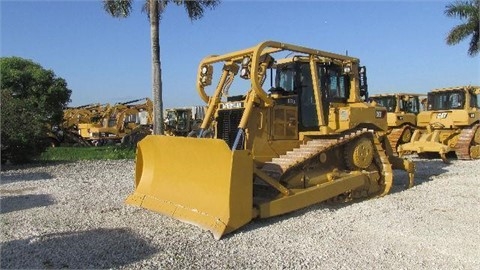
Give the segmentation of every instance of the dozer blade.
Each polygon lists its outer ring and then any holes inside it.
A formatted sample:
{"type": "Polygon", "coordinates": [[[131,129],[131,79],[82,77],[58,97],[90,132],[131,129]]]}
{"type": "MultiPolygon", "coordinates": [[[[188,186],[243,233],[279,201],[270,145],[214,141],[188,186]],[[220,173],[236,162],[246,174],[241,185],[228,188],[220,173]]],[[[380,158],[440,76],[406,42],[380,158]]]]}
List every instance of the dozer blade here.
{"type": "Polygon", "coordinates": [[[253,160],[249,151],[243,150],[231,151],[225,141],[217,139],[196,138],[149,135],[137,145],[135,191],[127,198],[126,203],[155,211],[198,226],[211,231],[217,240],[223,235],[237,229],[252,220],[253,194],[253,160]]]}

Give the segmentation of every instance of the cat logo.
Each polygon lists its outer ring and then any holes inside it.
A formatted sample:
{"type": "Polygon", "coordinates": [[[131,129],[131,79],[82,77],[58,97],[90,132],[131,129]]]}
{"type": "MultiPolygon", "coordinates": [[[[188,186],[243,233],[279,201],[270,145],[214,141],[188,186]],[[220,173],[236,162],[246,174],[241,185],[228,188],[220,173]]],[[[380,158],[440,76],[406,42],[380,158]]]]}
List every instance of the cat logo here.
{"type": "Polygon", "coordinates": [[[376,110],[375,113],[376,118],[383,118],[385,114],[384,111],[378,110],[376,110]]]}
{"type": "Polygon", "coordinates": [[[448,113],[446,112],[440,112],[439,114],[438,112],[436,118],[439,119],[445,119],[447,117],[448,113]]]}

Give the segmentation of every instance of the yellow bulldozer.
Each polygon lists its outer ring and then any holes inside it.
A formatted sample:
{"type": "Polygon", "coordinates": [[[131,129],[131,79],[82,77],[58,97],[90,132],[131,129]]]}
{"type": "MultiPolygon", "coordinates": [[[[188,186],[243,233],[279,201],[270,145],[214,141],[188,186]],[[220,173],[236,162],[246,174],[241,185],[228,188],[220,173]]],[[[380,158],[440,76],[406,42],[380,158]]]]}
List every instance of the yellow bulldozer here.
{"type": "Polygon", "coordinates": [[[171,108],[167,109],[165,115],[164,125],[165,129],[165,134],[171,136],[193,136],[198,129],[203,120],[203,117],[205,110],[204,106],[192,106],[194,107],[171,108]]]}
{"type": "Polygon", "coordinates": [[[388,130],[387,137],[395,154],[397,153],[397,147],[401,144],[409,142],[416,127],[417,121],[417,116],[422,110],[421,98],[426,95],[410,93],[391,93],[387,94],[382,94],[372,95],[369,97],[370,101],[386,108],[387,110],[387,116],[388,130]]]}
{"type": "Polygon", "coordinates": [[[406,152],[416,152],[420,157],[429,158],[439,156],[444,162],[448,162],[447,154],[451,153],[456,155],[457,158],[463,160],[476,159],[480,157],[480,87],[476,86],[460,86],[455,87],[436,89],[428,93],[427,111],[421,112],[417,117],[417,124],[418,128],[413,134],[410,142],[399,146],[398,151],[400,155],[406,152]]]}
{"type": "Polygon", "coordinates": [[[366,68],[359,66],[359,59],[294,45],[272,41],[267,41],[250,48],[226,54],[206,57],[201,61],[198,71],[197,89],[201,98],[208,104],[206,114],[196,137],[181,137],[150,135],[138,143],[136,161],[135,191],[125,200],[129,204],[153,210],[211,231],[216,239],[245,225],[255,218],[265,218],[286,213],[327,200],[344,201],[356,198],[365,198],[386,195],[393,185],[393,169],[407,170],[409,176],[408,187],[413,185],[414,166],[412,162],[393,156],[386,137],[387,125],[385,108],[366,103],[364,99],[367,95],[366,68]],[[240,95],[224,97],[236,78],[247,88],[240,95]],[[272,85],[269,91],[264,91],[263,84],[269,77],[272,85]],[[219,78],[214,90],[206,91],[208,86],[212,85],[213,78],[219,78]],[[214,75],[214,70],[218,70],[219,74],[214,75]]]}

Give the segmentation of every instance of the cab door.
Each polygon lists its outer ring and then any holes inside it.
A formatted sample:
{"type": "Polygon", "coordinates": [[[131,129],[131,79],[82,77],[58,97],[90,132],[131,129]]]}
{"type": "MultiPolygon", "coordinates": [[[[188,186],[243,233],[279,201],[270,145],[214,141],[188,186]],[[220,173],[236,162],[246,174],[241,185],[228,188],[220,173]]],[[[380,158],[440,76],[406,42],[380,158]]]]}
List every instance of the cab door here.
{"type": "Polygon", "coordinates": [[[299,66],[298,78],[297,80],[299,99],[298,109],[299,111],[299,131],[315,131],[319,130],[319,120],[317,114],[317,108],[314,94],[313,85],[310,67],[309,63],[301,63],[299,66]]]}
{"type": "Polygon", "coordinates": [[[274,140],[298,140],[298,111],[296,101],[296,96],[280,98],[276,101],[281,104],[275,106],[273,109],[273,122],[272,135],[274,140]]]}

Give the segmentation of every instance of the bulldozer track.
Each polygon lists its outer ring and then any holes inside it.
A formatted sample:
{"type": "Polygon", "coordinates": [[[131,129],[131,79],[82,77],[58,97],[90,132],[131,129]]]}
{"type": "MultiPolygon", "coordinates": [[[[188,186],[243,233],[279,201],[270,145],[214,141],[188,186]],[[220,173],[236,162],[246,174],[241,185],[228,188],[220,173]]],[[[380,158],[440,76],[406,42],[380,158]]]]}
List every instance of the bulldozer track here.
{"type": "Polygon", "coordinates": [[[455,146],[455,152],[457,156],[458,159],[463,160],[469,160],[473,159],[470,153],[470,147],[475,133],[480,126],[480,124],[476,124],[472,126],[471,127],[462,129],[457,143],[455,146]]]}
{"type": "Polygon", "coordinates": [[[273,158],[271,162],[267,162],[262,168],[263,171],[280,182],[283,176],[287,175],[294,170],[301,169],[309,164],[314,159],[332,149],[346,144],[366,135],[372,135],[373,139],[372,142],[376,151],[374,156],[375,162],[381,171],[379,172],[383,177],[383,183],[385,187],[383,191],[380,195],[382,196],[388,193],[391,187],[393,180],[392,171],[392,167],[389,161],[382,144],[376,137],[373,130],[363,129],[335,138],[321,139],[315,139],[311,140],[297,148],[296,148],[277,158],[273,158]]]}
{"type": "Polygon", "coordinates": [[[379,196],[383,196],[389,193],[391,188],[393,184],[393,176],[392,165],[389,160],[384,147],[377,137],[373,135],[373,139],[375,147],[377,151],[377,155],[374,156],[375,160],[377,164],[381,164],[382,168],[381,174],[383,177],[384,190],[382,192],[379,196]]]}
{"type": "Polygon", "coordinates": [[[397,151],[398,143],[401,139],[404,132],[407,128],[410,129],[412,129],[412,127],[408,125],[405,125],[405,126],[398,128],[393,128],[392,130],[387,136],[388,139],[392,148],[394,154],[396,155],[398,154],[397,151]]]}

